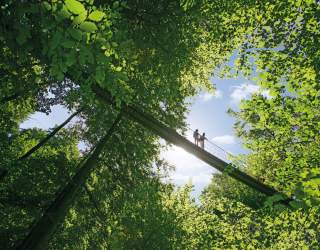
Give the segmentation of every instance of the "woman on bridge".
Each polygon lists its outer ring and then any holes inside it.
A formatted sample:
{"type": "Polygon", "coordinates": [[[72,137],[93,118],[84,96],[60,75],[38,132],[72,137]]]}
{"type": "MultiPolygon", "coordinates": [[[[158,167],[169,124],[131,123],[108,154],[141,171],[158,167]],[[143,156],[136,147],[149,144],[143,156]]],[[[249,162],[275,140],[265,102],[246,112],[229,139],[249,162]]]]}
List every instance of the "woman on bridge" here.
{"type": "Polygon", "coordinates": [[[200,146],[203,150],[204,148],[204,141],[208,139],[205,137],[205,133],[202,134],[202,136],[201,134],[199,138],[200,146]]]}

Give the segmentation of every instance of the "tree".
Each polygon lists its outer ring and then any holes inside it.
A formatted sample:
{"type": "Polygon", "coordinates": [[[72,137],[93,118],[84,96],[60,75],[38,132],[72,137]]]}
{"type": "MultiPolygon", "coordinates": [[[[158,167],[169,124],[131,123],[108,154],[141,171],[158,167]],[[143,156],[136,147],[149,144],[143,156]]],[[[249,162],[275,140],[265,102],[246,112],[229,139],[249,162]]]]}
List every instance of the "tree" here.
{"type": "Polygon", "coordinates": [[[318,64],[315,56],[320,48],[313,42],[319,38],[319,32],[315,29],[316,25],[318,6],[316,1],[262,1],[252,6],[237,9],[232,18],[225,20],[232,27],[238,26],[237,32],[247,37],[240,50],[236,65],[240,73],[254,80],[260,88],[260,93],[253,94],[248,100],[242,100],[239,111],[230,111],[237,119],[235,126],[239,136],[243,139],[245,144],[251,151],[246,160],[247,170],[271,185],[283,190],[289,194],[294,194],[297,201],[304,200],[306,205],[314,208],[306,208],[294,211],[287,211],[277,205],[272,208],[268,208],[280,197],[273,197],[266,204],[266,208],[255,211],[249,210],[237,201],[246,200],[251,195],[247,192],[237,192],[232,183],[225,181],[221,183],[223,176],[218,178],[218,182],[212,183],[203,195],[204,206],[210,213],[215,213],[215,209],[219,208],[222,214],[223,221],[218,222],[212,231],[224,236],[215,242],[214,247],[227,248],[265,249],[280,248],[286,249],[295,248],[316,248],[318,241],[316,234],[317,226],[315,215],[318,208],[318,155],[319,142],[318,112],[319,108],[318,95],[319,80],[318,75],[318,64]],[[222,192],[226,192],[226,197],[221,196],[222,192]]]}
{"type": "Polygon", "coordinates": [[[49,239],[59,224],[65,217],[70,206],[74,200],[77,192],[80,188],[85,182],[88,178],[93,170],[98,164],[100,155],[103,149],[115,130],[121,118],[121,112],[112,124],[109,130],[108,130],[103,138],[101,138],[87,158],[84,162],[79,164],[78,170],[74,176],[70,180],[66,186],[61,190],[55,199],[46,210],[40,219],[35,224],[30,232],[18,248],[21,249],[42,249],[47,247],[49,239]]]}
{"type": "Polygon", "coordinates": [[[45,132],[37,129],[25,130],[23,134],[18,136],[12,135],[10,146],[11,152],[1,152],[0,162],[2,166],[5,166],[8,171],[8,176],[1,181],[0,189],[1,216],[3,219],[0,224],[1,235],[0,242],[1,246],[5,249],[13,247],[17,241],[22,239],[29,228],[32,222],[40,217],[42,212],[51,202],[55,198],[56,192],[64,186],[76,170],[76,166],[80,156],[77,147],[77,142],[76,138],[72,133],[65,131],[60,132],[58,135],[50,140],[45,147],[40,149],[30,157],[24,161],[13,164],[8,164],[22,152],[26,150],[33,145],[45,135],[45,132]]]}
{"type": "Polygon", "coordinates": [[[235,202],[239,202],[247,206],[252,209],[258,209],[262,207],[266,197],[262,194],[232,179],[226,174],[215,174],[212,178],[211,182],[207,188],[203,191],[203,195],[206,199],[211,198],[207,201],[203,200],[204,204],[210,203],[213,204],[215,203],[215,200],[223,199],[224,198],[231,201],[235,202]]]}
{"type": "MultiPolygon", "coordinates": [[[[6,219],[0,222],[4,247],[12,247],[27,234],[27,228],[40,217],[43,211],[76,172],[80,156],[76,145],[80,140],[90,148],[103,136],[116,113],[97,101],[91,87],[97,85],[111,93],[118,108],[124,103],[137,106],[173,129],[183,131],[185,126],[184,117],[187,111],[187,98],[204,88],[212,89],[208,79],[214,68],[226,69],[225,60],[235,49],[240,53],[235,63],[237,72],[251,78],[254,74],[261,91],[268,91],[268,95],[255,94],[251,99],[243,102],[240,111],[232,113],[238,118],[237,131],[252,152],[247,159],[247,172],[258,175],[260,179],[311,206],[317,205],[319,197],[319,60],[318,3],[314,1],[222,1],[122,1],[78,0],[34,1],[10,0],[0,4],[1,10],[0,40],[2,56],[0,60],[0,129],[0,169],[8,170],[8,175],[1,183],[1,211],[6,219]],[[19,124],[36,110],[48,113],[52,105],[60,103],[70,110],[84,107],[80,122],[51,139],[23,162],[13,164],[15,160],[46,135],[42,130],[19,130],[19,124]]],[[[212,184],[203,195],[203,205],[199,207],[189,197],[190,186],[176,192],[160,183],[151,170],[158,159],[161,146],[157,137],[137,124],[126,119],[114,134],[115,141],[101,155],[98,168],[92,172],[68,211],[68,215],[51,240],[49,248],[107,248],[111,246],[128,247],[155,247],[155,240],[162,248],[187,249],[238,248],[242,249],[303,248],[318,246],[318,208],[311,208],[289,211],[278,205],[271,207],[279,197],[272,197],[266,203],[266,208],[254,211],[257,195],[222,176],[216,176],[214,181],[222,183],[219,187],[212,184]]]]}
{"type": "MultiPolygon", "coordinates": [[[[318,18],[316,14],[319,7],[315,1],[280,1],[273,3],[266,1],[262,4],[256,6],[241,17],[236,12],[234,20],[238,20],[250,32],[250,39],[243,45],[242,56],[248,59],[254,57],[256,68],[256,81],[261,89],[260,94],[255,94],[248,100],[242,102],[239,112],[231,112],[238,120],[236,127],[239,135],[243,138],[245,143],[253,152],[249,157],[248,164],[252,165],[252,171],[259,175],[269,183],[274,186],[282,189],[289,194],[293,194],[300,199],[305,199],[309,205],[318,203],[319,198],[318,185],[319,161],[319,118],[319,76],[317,59],[315,57],[319,50],[319,46],[313,42],[319,38],[319,32],[315,29],[318,18]],[[266,91],[269,95],[261,95],[262,91],[266,91]],[[254,20],[256,28],[251,25],[254,20]]],[[[243,61],[241,69],[245,68],[247,73],[252,74],[252,68],[248,62],[243,61]]]]}
{"type": "MultiPolygon", "coordinates": [[[[198,91],[199,86],[208,86],[208,75],[213,65],[219,64],[231,49],[232,45],[218,46],[219,34],[212,40],[206,30],[210,25],[203,26],[201,22],[206,19],[206,13],[212,6],[197,7],[202,14],[196,11],[185,12],[178,2],[171,1],[157,2],[144,2],[138,1],[127,3],[126,1],[114,2],[63,0],[59,1],[45,1],[40,4],[36,1],[11,1],[1,4],[1,41],[3,50],[6,54],[9,64],[1,63],[1,70],[3,71],[4,93],[1,99],[5,105],[15,105],[22,100],[28,100],[27,95],[31,98],[39,97],[40,107],[32,106],[16,125],[34,110],[48,111],[53,103],[62,103],[70,109],[84,107],[86,111],[82,114],[83,122],[79,125],[80,139],[89,145],[93,145],[104,133],[114,114],[96,101],[90,87],[93,84],[98,84],[112,93],[117,102],[135,102],[172,127],[181,129],[184,125],[183,118],[187,109],[185,99],[198,91]],[[58,83],[62,86],[60,93],[53,102],[43,99],[58,83]],[[170,47],[163,43],[170,37],[170,47]]],[[[127,166],[127,174],[138,174],[156,158],[160,148],[157,138],[133,123],[129,122],[121,126],[116,134],[118,142],[113,145],[111,152],[104,152],[103,158],[114,173],[119,166],[127,166]],[[127,161],[130,154],[130,164],[122,164],[127,161]]],[[[14,147],[10,145],[9,150],[16,152],[14,147]]],[[[45,146],[38,150],[44,150],[45,146]]],[[[12,114],[16,115],[14,109],[12,114]]],[[[44,186],[39,184],[39,188],[44,186]]]]}

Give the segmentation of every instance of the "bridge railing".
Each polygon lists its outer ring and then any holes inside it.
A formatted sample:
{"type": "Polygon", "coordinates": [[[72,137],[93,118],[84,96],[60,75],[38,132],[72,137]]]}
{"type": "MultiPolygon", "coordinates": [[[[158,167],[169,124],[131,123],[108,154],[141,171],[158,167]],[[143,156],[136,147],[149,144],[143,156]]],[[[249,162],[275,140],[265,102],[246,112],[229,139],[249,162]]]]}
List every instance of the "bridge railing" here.
{"type": "MultiPolygon", "coordinates": [[[[241,159],[235,161],[236,156],[235,156],[230,152],[224,149],[220,146],[218,145],[208,138],[207,138],[204,143],[204,150],[205,150],[211,154],[224,161],[228,163],[233,163],[240,167],[239,164],[242,166],[245,166],[245,163],[240,160],[241,159]]],[[[187,131],[186,135],[187,139],[193,142],[194,142],[193,134],[195,130],[189,127],[187,127],[187,131]]],[[[199,146],[200,148],[200,143],[199,146]]]]}

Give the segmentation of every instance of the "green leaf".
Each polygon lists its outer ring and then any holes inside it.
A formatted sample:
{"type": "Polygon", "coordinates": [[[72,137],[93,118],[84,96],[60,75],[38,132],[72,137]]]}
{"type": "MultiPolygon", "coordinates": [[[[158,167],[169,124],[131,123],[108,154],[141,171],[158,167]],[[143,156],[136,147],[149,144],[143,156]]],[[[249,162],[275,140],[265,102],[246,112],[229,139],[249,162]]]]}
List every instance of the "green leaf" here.
{"type": "Polygon", "coordinates": [[[65,4],[70,11],[74,14],[80,14],[86,11],[84,5],[78,1],[74,0],[65,0],[65,4]]]}
{"type": "Polygon", "coordinates": [[[276,203],[285,199],[285,198],[282,194],[278,193],[279,194],[276,194],[267,198],[264,204],[266,206],[271,206],[275,203],[276,203]]]}
{"type": "Polygon", "coordinates": [[[122,67],[120,66],[117,67],[116,66],[114,70],[117,72],[120,72],[122,69],[122,67]]]}
{"type": "Polygon", "coordinates": [[[75,64],[76,62],[76,53],[73,49],[68,55],[67,53],[66,61],[67,62],[65,62],[68,67],[69,67],[75,64]]]}
{"type": "Polygon", "coordinates": [[[69,29],[69,33],[71,36],[73,38],[78,41],[80,41],[82,38],[82,32],[80,30],[76,29],[69,29]]]}
{"type": "Polygon", "coordinates": [[[80,24],[86,20],[87,16],[87,11],[83,12],[77,16],[73,19],[73,24],[76,25],[80,24]]]}
{"type": "Polygon", "coordinates": [[[119,1],[115,1],[113,4],[113,8],[115,9],[119,7],[120,3],[119,5],[119,1]]]}
{"type": "Polygon", "coordinates": [[[51,5],[47,2],[43,2],[43,5],[45,9],[49,11],[50,9],[51,11],[51,5]]]}
{"type": "Polygon", "coordinates": [[[63,6],[62,8],[57,14],[58,19],[62,19],[60,20],[66,19],[71,17],[69,16],[73,16],[72,15],[68,10],[66,7],[67,6],[63,6]]]}
{"type": "Polygon", "coordinates": [[[74,42],[69,40],[65,40],[67,41],[62,42],[62,46],[65,48],[73,48],[74,44],[74,42]]]}
{"type": "Polygon", "coordinates": [[[63,36],[61,32],[57,31],[53,36],[51,40],[50,50],[53,50],[58,47],[59,44],[63,36]]]}
{"type": "Polygon", "coordinates": [[[223,172],[224,173],[228,175],[232,173],[236,168],[235,167],[231,162],[230,164],[228,164],[225,168],[223,172]]]}
{"type": "Polygon", "coordinates": [[[102,20],[105,15],[105,13],[97,10],[95,11],[94,11],[90,14],[88,18],[93,21],[97,21],[98,22],[102,20]]]}
{"type": "Polygon", "coordinates": [[[299,201],[290,201],[289,203],[291,207],[295,208],[296,209],[302,208],[304,206],[303,202],[299,201]]]}
{"type": "Polygon", "coordinates": [[[92,22],[90,22],[86,21],[86,22],[81,23],[79,27],[80,27],[81,30],[88,32],[93,32],[97,30],[97,26],[92,22]]]}
{"type": "Polygon", "coordinates": [[[98,83],[102,83],[105,79],[105,71],[102,67],[98,67],[95,75],[95,79],[98,83]]]}
{"type": "Polygon", "coordinates": [[[54,64],[50,69],[50,71],[51,75],[55,77],[58,81],[60,81],[64,79],[64,75],[61,69],[60,69],[58,64],[54,64]]]}
{"type": "Polygon", "coordinates": [[[30,38],[30,33],[29,29],[24,28],[24,29],[22,28],[18,30],[20,31],[19,32],[17,38],[16,36],[16,41],[17,41],[19,45],[23,45],[27,40],[29,36],[30,38]]]}

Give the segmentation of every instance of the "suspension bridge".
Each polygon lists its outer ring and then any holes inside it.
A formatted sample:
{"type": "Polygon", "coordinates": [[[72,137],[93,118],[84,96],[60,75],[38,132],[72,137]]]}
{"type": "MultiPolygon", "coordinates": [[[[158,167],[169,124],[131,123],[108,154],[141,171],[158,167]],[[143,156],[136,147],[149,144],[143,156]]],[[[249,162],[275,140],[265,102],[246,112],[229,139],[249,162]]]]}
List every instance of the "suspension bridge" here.
{"type": "MultiPolygon", "coordinates": [[[[212,167],[222,172],[252,188],[268,196],[272,196],[276,194],[280,194],[278,191],[256,179],[243,171],[232,163],[229,158],[230,154],[224,151],[223,149],[211,142],[210,141],[212,147],[210,152],[195,145],[195,144],[184,137],[171,128],[159,121],[149,114],[132,105],[127,105],[123,104],[121,112],[131,119],[137,122],[162,138],[168,142],[184,149],[212,167]]],[[[93,85],[92,88],[93,91],[99,99],[107,104],[114,104],[113,97],[98,85],[93,85]]],[[[283,202],[287,204],[292,199],[288,198],[283,202]]],[[[281,194],[285,197],[285,195],[281,194]]]]}

